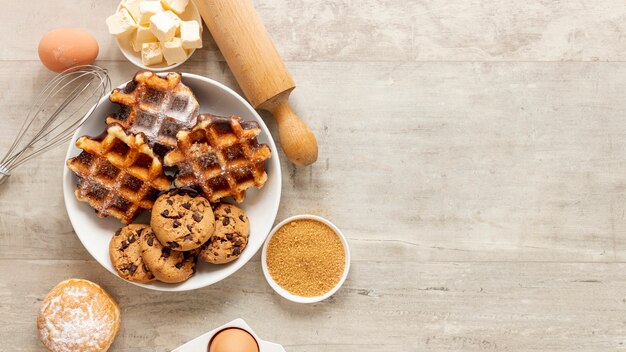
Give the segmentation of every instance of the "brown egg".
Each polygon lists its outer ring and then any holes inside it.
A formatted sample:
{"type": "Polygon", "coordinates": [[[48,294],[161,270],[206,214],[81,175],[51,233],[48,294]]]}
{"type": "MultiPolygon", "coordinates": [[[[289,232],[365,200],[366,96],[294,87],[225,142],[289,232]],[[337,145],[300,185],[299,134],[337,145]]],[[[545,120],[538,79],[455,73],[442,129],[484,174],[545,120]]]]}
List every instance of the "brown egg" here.
{"type": "Polygon", "coordinates": [[[79,65],[84,65],[93,63],[98,55],[99,49],[98,43],[94,36],[86,32],[77,29],[69,28],[59,28],[46,33],[42,38],[39,44],[38,51],[39,57],[44,66],[55,72],[60,72],[71,67],[79,65]]]}
{"type": "Polygon", "coordinates": [[[259,352],[259,348],[255,339],[247,332],[238,328],[230,328],[221,331],[211,339],[208,352],[259,352]]]}

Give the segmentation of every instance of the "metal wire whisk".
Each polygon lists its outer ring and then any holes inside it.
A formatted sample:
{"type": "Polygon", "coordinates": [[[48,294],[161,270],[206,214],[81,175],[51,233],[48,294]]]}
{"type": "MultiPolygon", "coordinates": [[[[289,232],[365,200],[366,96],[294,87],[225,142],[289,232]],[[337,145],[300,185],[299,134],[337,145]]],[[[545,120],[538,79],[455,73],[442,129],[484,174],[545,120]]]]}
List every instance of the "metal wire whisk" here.
{"type": "Polygon", "coordinates": [[[31,106],[13,143],[0,163],[0,185],[4,182],[15,168],[47,151],[65,143],[69,140],[76,129],[94,112],[102,97],[110,91],[111,82],[106,69],[93,65],[84,65],[71,68],[60,73],[46,85],[31,106]],[[86,107],[91,108],[85,113],[86,107]]]}

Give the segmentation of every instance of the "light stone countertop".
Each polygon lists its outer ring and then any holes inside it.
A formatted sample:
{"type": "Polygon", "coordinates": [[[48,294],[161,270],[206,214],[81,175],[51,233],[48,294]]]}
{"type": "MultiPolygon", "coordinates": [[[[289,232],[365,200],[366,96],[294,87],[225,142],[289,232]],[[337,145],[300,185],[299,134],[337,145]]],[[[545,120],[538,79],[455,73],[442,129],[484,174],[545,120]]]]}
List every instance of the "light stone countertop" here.
{"type": "MultiPolygon", "coordinates": [[[[182,293],[152,292],[121,281],[93,260],[74,234],[63,204],[61,182],[65,148],[60,148],[16,171],[7,184],[0,186],[0,340],[4,351],[43,351],[35,332],[35,317],[43,296],[58,282],[71,276],[97,281],[117,299],[123,310],[123,326],[111,351],[167,351],[234,318],[243,317],[262,338],[283,344],[288,352],[544,351],[626,351],[626,3],[622,0],[591,1],[343,0],[298,1],[254,0],[256,6],[298,85],[291,99],[294,109],[307,120],[320,142],[320,160],[312,167],[297,169],[283,159],[283,196],[277,220],[304,212],[325,216],[342,228],[352,246],[352,270],[343,288],[329,300],[313,305],[294,305],[275,294],[263,279],[259,254],[236,274],[208,288],[182,293]]],[[[63,26],[85,28],[98,38],[101,48],[98,64],[109,68],[114,86],[131,78],[137,69],[125,60],[106,31],[104,20],[117,5],[115,0],[53,1],[3,0],[0,45],[0,152],[8,148],[33,97],[52,75],[37,61],[36,44],[47,30],[63,26]]],[[[180,70],[214,78],[240,91],[208,33],[203,47],[180,70]]],[[[275,122],[265,113],[267,123],[275,134],[275,122]]]]}

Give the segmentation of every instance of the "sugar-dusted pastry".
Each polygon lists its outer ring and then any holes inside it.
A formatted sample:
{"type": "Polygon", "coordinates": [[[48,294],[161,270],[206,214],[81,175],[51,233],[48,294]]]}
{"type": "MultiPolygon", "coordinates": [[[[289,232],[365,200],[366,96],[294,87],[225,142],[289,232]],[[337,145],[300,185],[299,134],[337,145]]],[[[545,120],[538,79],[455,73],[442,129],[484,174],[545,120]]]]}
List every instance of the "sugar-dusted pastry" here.
{"type": "Polygon", "coordinates": [[[52,289],[43,300],[37,319],[37,327],[40,340],[50,352],[65,352],[69,351],[82,352],[102,352],[107,351],[113,342],[120,326],[120,309],[114,300],[98,285],[90,281],[79,279],[70,279],[61,282],[52,289]]]}

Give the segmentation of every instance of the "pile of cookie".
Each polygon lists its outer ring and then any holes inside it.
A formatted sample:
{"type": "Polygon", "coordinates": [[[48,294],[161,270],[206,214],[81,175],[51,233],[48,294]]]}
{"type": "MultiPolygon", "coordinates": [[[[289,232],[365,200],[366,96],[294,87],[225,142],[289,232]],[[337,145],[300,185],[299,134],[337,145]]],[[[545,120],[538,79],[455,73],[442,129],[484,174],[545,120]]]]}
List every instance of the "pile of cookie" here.
{"type": "Polygon", "coordinates": [[[82,136],[75,143],[82,150],[80,154],[67,160],[67,165],[77,176],[76,198],[89,204],[99,217],[115,217],[125,225],[111,239],[109,251],[112,263],[121,277],[132,281],[145,283],[155,280],[174,283],[186,280],[195,272],[197,258],[213,264],[227,263],[238,258],[248,242],[250,228],[247,216],[240,208],[222,201],[228,197],[243,203],[247,188],[263,186],[267,179],[264,162],[272,156],[268,146],[257,142],[257,137],[261,130],[255,121],[244,121],[238,116],[225,117],[198,113],[199,105],[191,89],[182,83],[182,75],[173,72],[162,76],[149,71],[140,71],[126,86],[111,93],[110,100],[121,108],[106,117],[107,130],[99,137],[82,136]],[[150,225],[131,224],[143,211],[152,211],[150,225]]]}
{"type": "Polygon", "coordinates": [[[169,283],[176,283],[184,281],[191,277],[195,272],[198,258],[210,264],[225,264],[238,258],[247,245],[250,231],[249,221],[244,211],[232,204],[220,203],[211,205],[205,197],[193,192],[174,190],[160,196],[155,203],[151,217],[150,225],[131,224],[119,229],[111,239],[109,249],[111,261],[119,276],[130,281],[145,283],[157,280],[169,283]]]}

